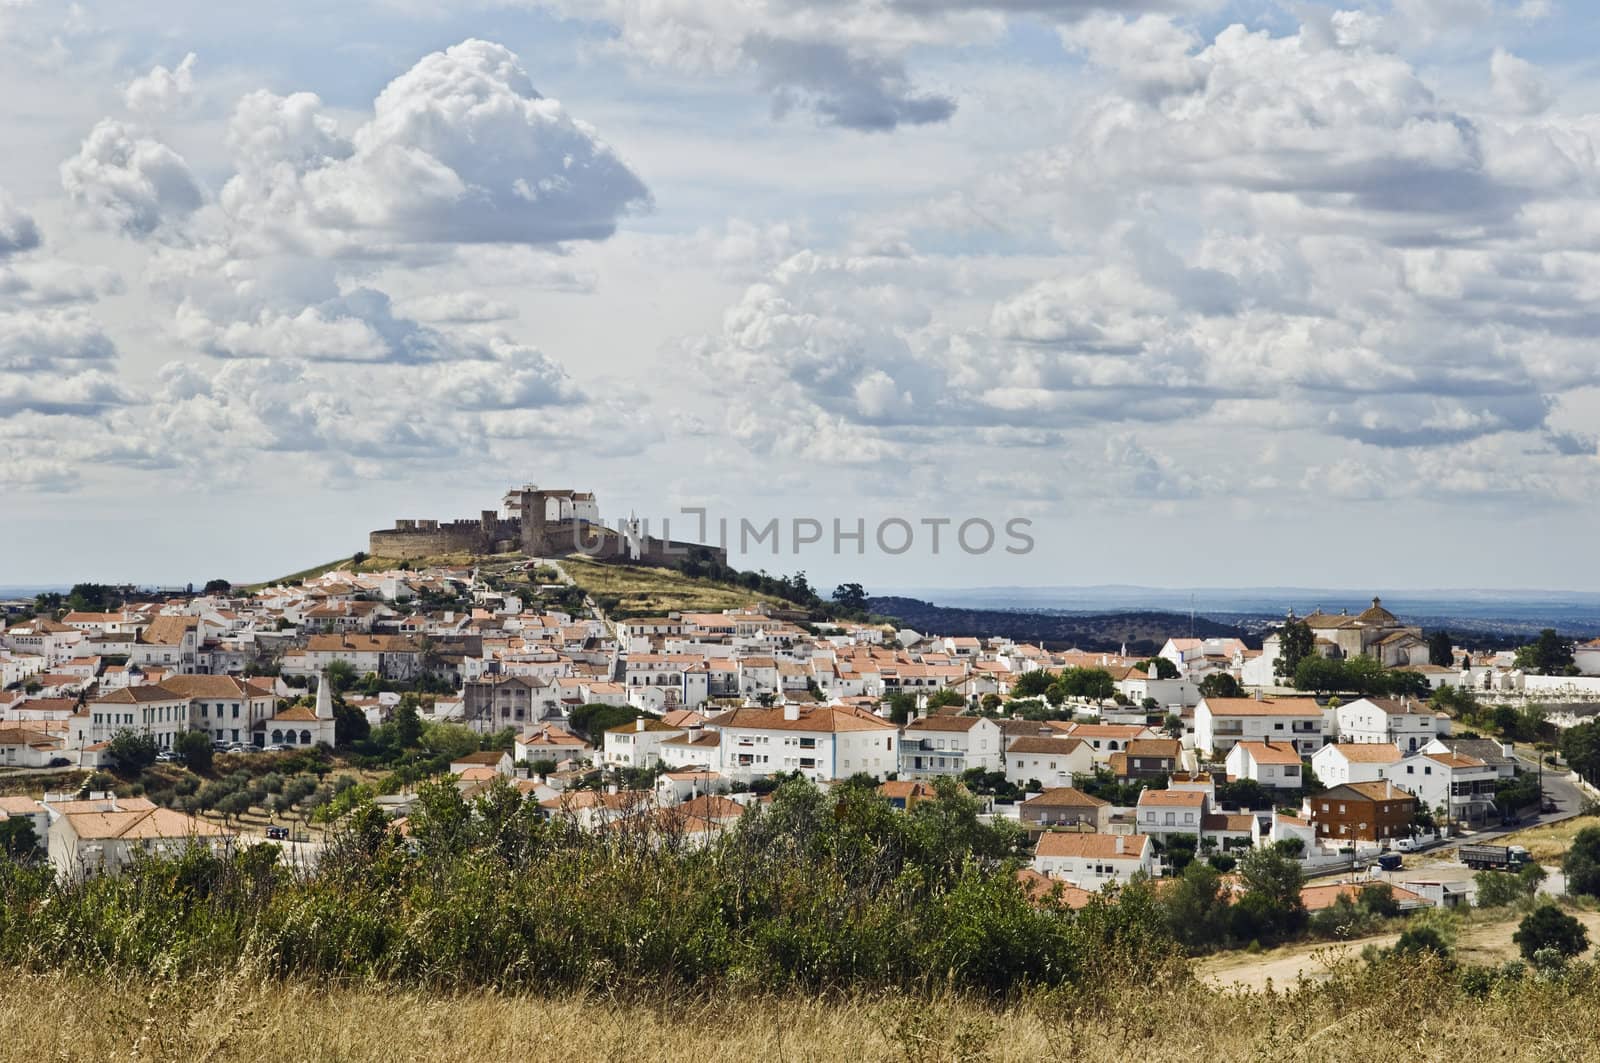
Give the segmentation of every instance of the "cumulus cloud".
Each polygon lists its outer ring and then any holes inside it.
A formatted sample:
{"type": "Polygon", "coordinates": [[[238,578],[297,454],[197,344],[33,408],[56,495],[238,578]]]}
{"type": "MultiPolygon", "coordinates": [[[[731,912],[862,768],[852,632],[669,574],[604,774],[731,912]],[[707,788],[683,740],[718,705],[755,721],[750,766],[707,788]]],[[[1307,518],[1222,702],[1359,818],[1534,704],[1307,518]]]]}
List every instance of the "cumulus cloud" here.
{"type": "Polygon", "coordinates": [[[953,114],[957,105],[952,98],[937,94],[917,92],[909,83],[902,63],[895,59],[853,53],[844,46],[830,42],[800,41],[757,35],[746,39],[743,47],[759,73],[762,88],[772,94],[775,113],[782,114],[799,105],[814,111],[824,123],[864,132],[888,132],[904,124],[915,125],[943,122],[953,114]]]}
{"type": "Polygon", "coordinates": [[[1193,53],[1199,44],[1199,38],[1193,31],[1178,26],[1166,18],[1148,14],[1131,20],[1105,13],[1096,13],[1060,29],[1061,40],[1070,49],[1083,53],[1092,64],[1113,73],[1136,94],[1153,98],[1192,91],[1202,86],[1207,74],[1207,65],[1193,53]]]}
{"type": "Polygon", "coordinates": [[[194,91],[194,70],[197,60],[196,54],[190,51],[177,66],[170,69],[159,64],[145,74],[132,80],[123,90],[124,104],[131,112],[159,114],[177,110],[188,102],[194,91]]]}
{"type": "Polygon", "coordinates": [[[33,218],[14,203],[4,189],[0,187],[0,260],[17,253],[31,250],[39,246],[40,235],[33,218]]]}
{"type": "MultiPolygon", "coordinates": [[[[308,474],[331,484],[362,476],[391,475],[398,466],[458,471],[464,462],[492,461],[496,447],[514,447],[531,438],[560,443],[601,434],[599,423],[586,420],[588,410],[558,367],[530,349],[502,345],[493,352],[494,362],[458,362],[421,367],[405,373],[375,372],[364,366],[285,359],[230,360],[215,367],[176,361],[162,367],[148,413],[118,423],[124,449],[120,460],[133,464],[156,452],[180,467],[205,468],[224,481],[245,481],[259,471],[258,453],[296,454],[308,474]]],[[[620,408],[610,412],[616,426],[625,426],[626,418],[620,408]]],[[[635,440],[626,426],[616,434],[635,440]]]]}
{"type": "Polygon", "coordinates": [[[134,401],[134,396],[121,381],[107,373],[96,370],[64,376],[12,372],[0,369],[0,417],[9,417],[28,412],[51,415],[91,416],[134,401]]]}
{"type": "Polygon", "coordinates": [[[357,242],[542,244],[606,238],[622,215],[650,203],[644,184],[586,122],[571,117],[557,101],[539,96],[514,54],[499,44],[470,40],[425,57],[386,87],[375,101],[373,117],[345,138],[312,94],[279,97],[260,91],[240,102],[227,135],[239,169],[222,190],[221,204],[235,222],[288,244],[348,250],[357,242]]]}
{"type": "MultiPolygon", "coordinates": [[[[1600,176],[1593,124],[1522,106],[1479,114],[1440,96],[1403,57],[1362,39],[1226,28],[1208,42],[1164,19],[1091,15],[1061,30],[1063,40],[1115,76],[1081,111],[1064,142],[995,168],[955,199],[864,224],[857,235],[893,231],[894,254],[798,252],[747,289],[714,333],[689,346],[708,378],[736,382],[746,398],[728,410],[729,431],[754,453],[800,452],[772,434],[781,409],[797,424],[828,418],[851,439],[850,454],[875,450],[909,463],[930,460],[937,429],[959,426],[974,446],[1056,448],[1113,424],[1144,426],[1099,456],[1101,488],[1173,499],[1258,490],[1268,496],[1302,480],[1298,468],[1265,469],[1247,481],[1215,480],[1161,456],[1189,450],[1161,444],[1203,425],[1202,441],[1293,438],[1320,450],[1342,497],[1376,497],[1414,479],[1406,465],[1458,452],[1489,453],[1502,471],[1439,493],[1457,499],[1500,490],[1523,453],[1592,457],[1592,440],[1550,428],[1555,395],[1600,385],[1600,369],[1585,346],[1600,322],[1591,305],[1600,283],[1600,218],[1585,206],[1600,176]],[[1048,230],[1060,247],[1031,281],[974,280],[967,256],[949,252],[952,217],[1002,218],[999,231],[1023,240],[1048,230]],[[1368,455],[1401,455],[1379,477],[1354,475],[1368,455]]],[[[1539,75],[1501,60],[1501,73],[1539,75]]]]}
{"type": "Polygon", "coordinates": [[[1070,23],[1101,11],[1131,14],[1203,10],[1214,5],[1212,0],[843,0],[728,0],[718,3],[675,0],[523,0],[584,21],[602,19],[616,28],[615,48],[649,63],[697,72],[731,73],[747,69],[772,97],[774,112],[780,116],[799,106],[813,111],[823,123],[870,133],[948,120],[958,107],[955,98],[917,88],[903,63],[908,49],[923,45],[971,46],[1001,41],[1011,20],[1025,18],[1070,23]]]}
{"type": "Polygon", "coordinates": [[[451,292],[418,297],[404,301],[403,308],[408,315],[423,321],[458,324],[495,322],[516,317],[518,313],[513,307],[475,292],[451,292]]]}
{"type": "Polygon", "coordinates": [[[29,371],[68,369],[72,364],[109,362],[115,357],[115,347],[96,322],[87,315],[77,311],[50,310],[44,311],[0,312],[0,370],[29,371]]]}
{"type": "Polygon", "coordinates": [[[1496,101],[1501,107],[1515,114],[1532,115],[1545,111],[1552,104],[1552,96],[1543,78],[1534,65],[1502,49],[1496,49],[1491,56],[1491,90],[1496,101]]]}
{"type": "Polygon", "coordinates": [[[61,181],[66,192],[94,221],[133,236],[147,236],[165,225],[182,219],[199,208],[204,198],[199,185],[185,160],[166,145],[118,121],[106,119],[98,123],[83,142],[78,153],[60,165],[61,181]]]}

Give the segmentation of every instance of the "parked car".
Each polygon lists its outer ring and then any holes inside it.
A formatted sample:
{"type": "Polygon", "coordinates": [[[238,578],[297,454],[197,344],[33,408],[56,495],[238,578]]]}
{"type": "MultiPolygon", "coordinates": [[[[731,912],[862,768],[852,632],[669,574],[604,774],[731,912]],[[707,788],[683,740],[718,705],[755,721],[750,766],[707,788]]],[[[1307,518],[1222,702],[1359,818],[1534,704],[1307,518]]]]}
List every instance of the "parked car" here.
{"type": "Polygon", "coordinates": [[[50,759],[47,766],[53,768],[65,767],[70,766],[71,762],[69,758],[57,756],[50,759]]]}
{"type": "Polygon", "coordinates": [[[1384,871],[1396,871],[1401,869],[1403,865],[1403,859],[1400,854],[1391,852],[1380,855],[1377,861],[1378,866],[1384,871]]]}
{"type": "Polygon", "coordinates": [[[272,744],[274,745],[269,745],[264,748],[264,752],[288,752],[290,747],[282,744],[272,744]]]}
{"type": "Polygon", "coordinates": [[[290,837],[288,828],[279,826],[268,826],[265,830],[265,835],[268,840],[286,840],[290,837]]]}
{"type": "Polygon", "coordinates": [[[163,750],[158,752],[155,759],[160,763],[168,763],[173,762],[179,759],[176,754],[168,750],[163,750]]]}

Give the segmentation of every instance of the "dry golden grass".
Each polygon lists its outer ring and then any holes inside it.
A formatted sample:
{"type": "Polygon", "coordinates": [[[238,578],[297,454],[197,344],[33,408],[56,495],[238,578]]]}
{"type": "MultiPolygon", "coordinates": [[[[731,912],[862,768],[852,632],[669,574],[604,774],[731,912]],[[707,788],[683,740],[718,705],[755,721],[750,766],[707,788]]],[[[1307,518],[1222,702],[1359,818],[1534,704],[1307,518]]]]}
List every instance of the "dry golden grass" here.
{"type": "Polygon", "coordinates": [[[559,562],[575,582],[595,597],[615,597],[621,600],[614,610],[640,615],[678,611],[697,611],[716,612],[757,602],[784,605],[779,599],[756,592],[691,578],[670,569],[602,564],[579,559],[565,558],[559,562]]]}
{"type": "Polygon", "coordinates": [[[1191,984],[1168,988],[1127,986],[1105,1005],[1073,992],[996,1011],[958,1000],[924,1001],[904,997],[831,1002],[805,997],[758,1000],[664,1000],[656,1005],[623,1005],[601,999],[546,999],[359,987],[264,984],[244,976],[177,982],[161,979],[115,982],[90,976],[9,974],[0,985],[0,1058],[38,1060],[438,1061],[536,1059],[748,1063],[752,1060],[939,1062],[1145,1059],[1157,1063],[1210,1059],[1459,1061],[1491,1050],[1499,1062],[1600,1059],[1593,994],[1531,982],[1478,1000],[1461,997],[1432,969],[1362,977],[1352,970],[1342,983],[1275,994],[1221,992],[1191,984]]]}
{"type": "MultiPolygon", "coordinates": [[[[1194,970],[1204,980],[1217,986],[1263,989],[1269,984],[1280,987],[1294,984],[1297,979],[1322,980],[1340,960],[1357,959],[1366,947],[1391,948],[1400,938],[1400,929],[1417,916],[1394,921],[1386,931],[1344,941],[1300,942],[1258,952],[1226,951],[1197,960],[1194,970]]],[[[1458,909],[1431,921],[1435,926],[1448,925],[1455,958],[1465,964],[1493,966],[1521,959],[1513,936],[1528,910],[1521,907],[1487,909],[1458,909]]],[[[1600,911],[1568,905],[1568,910],[1587,928],[1591,942],[1600,943],[1600,911]]]]}

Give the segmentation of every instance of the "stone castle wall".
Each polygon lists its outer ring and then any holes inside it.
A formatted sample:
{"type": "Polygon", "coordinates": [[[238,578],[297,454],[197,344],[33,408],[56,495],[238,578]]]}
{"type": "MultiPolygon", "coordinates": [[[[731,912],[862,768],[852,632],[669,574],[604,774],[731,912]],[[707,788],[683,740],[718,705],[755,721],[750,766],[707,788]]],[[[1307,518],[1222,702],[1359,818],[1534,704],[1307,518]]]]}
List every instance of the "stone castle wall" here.
{"type": "Polygon", "coordinates": [[[626,539],[618,530],[603,525],[569,520],[551,521],[543,519],[546,495],[535,491],[524,498],[521,518],[500,518],[495,511],[483,511],[479,519],[444,522],[425,519],[397,519],[394,528],[369,532],[369,556],[407,560],[457,553],[488,554],[521,551],[533,556],[582,556],[602,561],[671,567],[690,557],[713,559],[726,566],[728,554],[724,548],[646,537],[642,544],[642,557],[631,559],[626,539]]]}
{"type": "Polygon", "coordinates": [[[443,522],[431,520],[399,519],[394,529],[381,529],[369,533],[368,552],[370,556],[408,560],[454,553],[489,554],[515,551],[520,548],[520,526],[518,521],[502,519],[487,511],[480,519],[443,522]]]}

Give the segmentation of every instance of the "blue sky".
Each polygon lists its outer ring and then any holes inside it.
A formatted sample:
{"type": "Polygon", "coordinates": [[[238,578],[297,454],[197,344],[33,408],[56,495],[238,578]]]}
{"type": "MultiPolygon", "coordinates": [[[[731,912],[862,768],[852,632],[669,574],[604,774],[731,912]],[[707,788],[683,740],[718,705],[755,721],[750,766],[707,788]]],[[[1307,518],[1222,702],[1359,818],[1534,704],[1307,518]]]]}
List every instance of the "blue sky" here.
{"type": "Polygon", "coordinates": [[[470,516],[520,481],[595,489],[605,516],[679,517],[684,506],[737,520],[1031,520],[1030,554],[817,549],[745,556],[746,565],[877,585],[1081,584],[1600,587],[1586,562],[1600,505],[1600,362],[1594,346],[1600,267],[1600,73],[1592,57],[1600,10],[1540,0],[1398,0],[1388,3],[1029,0],[505,0],[448,6],[420,3],[0,3],[0,445],[1,583],[266,577],[349,552],[393,518],[470,516]]]}

